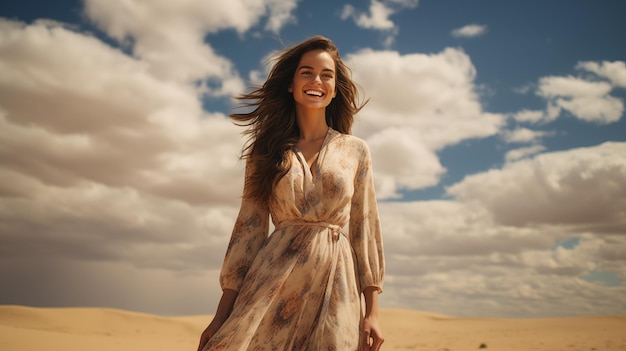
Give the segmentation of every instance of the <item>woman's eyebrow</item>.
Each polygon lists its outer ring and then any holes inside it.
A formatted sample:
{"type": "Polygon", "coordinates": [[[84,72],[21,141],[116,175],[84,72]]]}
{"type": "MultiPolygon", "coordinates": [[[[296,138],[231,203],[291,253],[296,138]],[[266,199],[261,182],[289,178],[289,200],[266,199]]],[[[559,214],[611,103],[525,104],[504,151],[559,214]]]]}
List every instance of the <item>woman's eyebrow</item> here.
{"type": "MultiPolygon", "coordinates": [[[[308,66],[301,66],[297,69],[299,70],[306,69],[314,70],[314,67],[308,66]]],[[[333,70],[329,68],[325,68],[321,70],[324,71],[328,71],[334,73],[334,70],[333,70]]]]}

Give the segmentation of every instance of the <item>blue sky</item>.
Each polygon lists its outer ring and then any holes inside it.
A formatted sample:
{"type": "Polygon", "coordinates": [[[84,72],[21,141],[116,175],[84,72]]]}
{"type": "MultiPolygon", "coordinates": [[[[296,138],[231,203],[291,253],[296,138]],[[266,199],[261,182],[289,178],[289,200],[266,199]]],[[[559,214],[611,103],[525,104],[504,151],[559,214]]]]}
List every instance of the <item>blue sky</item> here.
{"type": "Polygon", "coordinates": [[[0,219],[0,238],[6,243],[0,261],[0,276],[12,286],[0,293],[0,303],[52,306],[97,305],[166,314],[211,313],[219,295],[217,273],[236,213],[243,167],[236,157],[241,145],[239,130],[225,118],[233,104],[231,97],[265,76],[264,59],[274,51],[320,33],[335,40],[369,103],[357,118],[353,133],[367,141],[372,150],[389,268],[382,307],[407,308],[456,315],[518,317],[626,313],[626,201],[626,124],[623,107],[626,96],[625,4],[617,1],[474,1],[395,0],[358,2],[273,0],[164,3],[87,0],[6,2],[0,5],[0,219]]]}

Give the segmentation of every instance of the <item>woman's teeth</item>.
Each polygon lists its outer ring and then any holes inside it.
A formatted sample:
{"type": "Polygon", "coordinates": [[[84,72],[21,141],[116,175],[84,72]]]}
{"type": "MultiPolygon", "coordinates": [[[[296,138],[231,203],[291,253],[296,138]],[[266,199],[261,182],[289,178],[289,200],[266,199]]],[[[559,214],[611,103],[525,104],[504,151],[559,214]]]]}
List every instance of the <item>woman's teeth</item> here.
{"type": "Polygon", "coordinates": [[[304,92],[308,95],[309,95],[321,97],[323,94],[321,92],[317,91],[308,90],[304,92]]]}

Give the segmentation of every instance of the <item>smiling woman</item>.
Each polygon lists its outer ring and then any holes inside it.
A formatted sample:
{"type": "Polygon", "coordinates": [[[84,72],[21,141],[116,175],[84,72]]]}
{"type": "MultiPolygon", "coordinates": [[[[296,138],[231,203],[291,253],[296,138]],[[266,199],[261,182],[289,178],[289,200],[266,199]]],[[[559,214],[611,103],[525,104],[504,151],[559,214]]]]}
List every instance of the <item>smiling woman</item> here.
{"type": "Polygon", "coordinates": [[[322,107],[328,106],[336,95],[335,84],[334,60],[329,53],[323,50],[316,50],[305,53],[302,57],[301,61],[294,75],[293,81],[288,90],[293,96],[296,102],[297,116],[302,116],[305,109],[319,110],[320,103],[322,107]]]}
{"type": "Polygon", "coordinates": [[[298,149],[304,157],[309,168],[313,169],[322,143],[328,130],[324,116],[325,112],[325,107],[329,105],[336,96],[335,86],[334,61],[331,55],[324,50],[315,50],[303,54],[298,67],[294,75],[293,81],[288,90],[292,94],[296,104],[296,118],[301,131],[300,137],[296,145],[298,149]],[[319,135],[314,134],[317,129],[319,135]]]}
{"type": "Polygon", "coordinates": [[[378,295],[382,290],[384,271],[383,248],[369,150],[362,140],[350,135],[353,116],[363,106],[357,104],[357,90],[334,44],[326,38],[316,37],[279,53],[265,85],[240,98],[254,101],[246,105],[256,107],[251,113],[231,115],[233,119],[249,127],[250,144],[243,149],[247,165],[242,204],[225,257],[221,274],[222,297],[213,320],[202,334],[198,350],[379,350],[384,340],[378,322],[378,295]],[[268,236],[270,216],[276,229],[268,236]],[[361,310],[361,296],[365,302],[365,314],[361,310]],[[347,235],[342,230],[348,223],[350,229],[347,235]]]}

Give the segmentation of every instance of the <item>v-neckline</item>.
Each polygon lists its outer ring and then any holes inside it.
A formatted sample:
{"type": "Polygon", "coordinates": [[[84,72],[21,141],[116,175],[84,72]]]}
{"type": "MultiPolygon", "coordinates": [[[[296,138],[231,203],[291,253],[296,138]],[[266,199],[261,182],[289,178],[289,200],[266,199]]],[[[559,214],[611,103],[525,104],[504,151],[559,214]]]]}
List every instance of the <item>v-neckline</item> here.
{"type": "Polygon", "coordinates": [[[331,128],[329,127],[320,146],[319,150],[314,154],[314,159],[309,167],[309,165],[302,151],[298,147],[294,145],[294,149],[297,156],[299,160],[306,172],[311,178],[311,182],[313,181],[314,175],[318,170],[320,166],[320,159],[327,143],[329,139],[329,135],[331,134],[331,128]]]}

